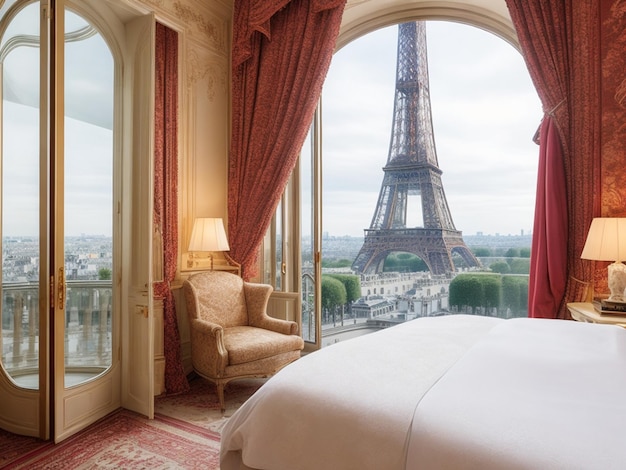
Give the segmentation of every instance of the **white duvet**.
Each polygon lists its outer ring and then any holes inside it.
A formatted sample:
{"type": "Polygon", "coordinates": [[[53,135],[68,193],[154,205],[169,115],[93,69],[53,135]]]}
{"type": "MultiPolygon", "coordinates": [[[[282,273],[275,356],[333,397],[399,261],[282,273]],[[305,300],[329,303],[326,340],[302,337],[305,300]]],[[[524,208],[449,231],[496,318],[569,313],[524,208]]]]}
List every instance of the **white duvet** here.
{"type": "Polygon", "coordinates": [[[281,470],[335,470],[455,469],[459,468],[492,469],[595,469],[626,468],[626,334],[620,327],[553,320],[525,319],[504,320],[481,316],[454,315],[415,320],[369,335],[338,343],[303,357],[274,376],[232,416],[222,432],[221,470],[248,469],[281,470]]]}

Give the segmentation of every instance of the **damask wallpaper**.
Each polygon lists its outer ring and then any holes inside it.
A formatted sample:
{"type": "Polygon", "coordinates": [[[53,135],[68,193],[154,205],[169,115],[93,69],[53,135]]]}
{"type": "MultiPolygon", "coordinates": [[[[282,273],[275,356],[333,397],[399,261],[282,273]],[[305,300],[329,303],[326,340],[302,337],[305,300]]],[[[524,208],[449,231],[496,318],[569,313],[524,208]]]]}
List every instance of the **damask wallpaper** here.
{"type": "Polygon", "coordinates": [[[602,217],[626,217],[626,53],[626,0],[615,0],[601,2],[601,46],[602,88],[601,92],[602,100],[602,123],[601,142],[602,168],[601,172],[602,186],[602,217]]]}

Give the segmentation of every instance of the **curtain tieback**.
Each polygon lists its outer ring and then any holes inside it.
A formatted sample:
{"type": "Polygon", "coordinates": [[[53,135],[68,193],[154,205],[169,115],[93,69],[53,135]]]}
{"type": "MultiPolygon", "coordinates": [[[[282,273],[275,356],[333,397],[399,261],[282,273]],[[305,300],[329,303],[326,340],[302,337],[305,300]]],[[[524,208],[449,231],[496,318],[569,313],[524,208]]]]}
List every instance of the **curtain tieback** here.
{"type": "Polygon", "coordinates": [[[554,114],[558,108],[566,102],[566,98],[563,98],[563,99],[549,110],[548,111],[544,111],[545,114],[551,116],[549,117],[554,117],[554,114]]]}

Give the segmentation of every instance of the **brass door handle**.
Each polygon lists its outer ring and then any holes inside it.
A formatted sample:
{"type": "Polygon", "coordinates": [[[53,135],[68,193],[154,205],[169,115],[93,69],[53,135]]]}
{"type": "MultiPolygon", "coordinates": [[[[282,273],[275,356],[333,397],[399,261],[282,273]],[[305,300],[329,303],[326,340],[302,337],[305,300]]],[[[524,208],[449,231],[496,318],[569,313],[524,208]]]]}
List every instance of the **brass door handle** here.
{"type": "Polygon", "coordinates": [[[65,310],[65,284],[64,267],[60,267],[58,272],[57,293],[58,306],[59,310],[65,310]]]}

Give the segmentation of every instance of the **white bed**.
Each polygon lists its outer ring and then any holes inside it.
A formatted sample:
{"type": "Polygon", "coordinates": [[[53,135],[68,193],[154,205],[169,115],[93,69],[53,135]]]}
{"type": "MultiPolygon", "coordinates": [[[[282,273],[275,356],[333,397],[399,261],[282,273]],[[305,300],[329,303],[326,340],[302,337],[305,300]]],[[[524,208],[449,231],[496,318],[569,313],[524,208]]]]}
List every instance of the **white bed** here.
{"type": "Polygon", "coordinates": [[[221,435],[221,470],[249,469],[284,470],[507,469],[626,469],[626,330],[619,327],[557,320],[523,319],[504,320],[481,316],[453,315],[414,320],[379,332],[338,343],[299,359],[274,376],[230,418],[221,435]]]}

